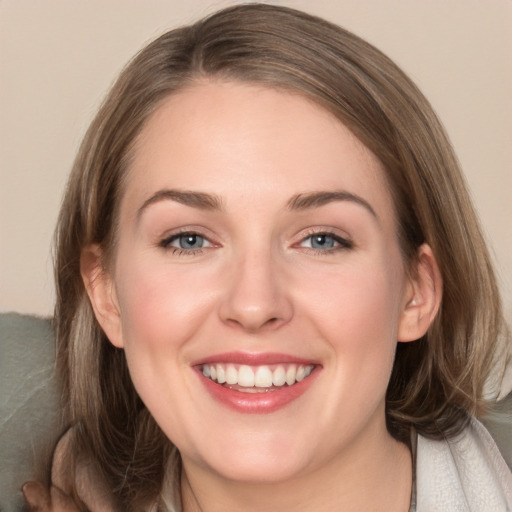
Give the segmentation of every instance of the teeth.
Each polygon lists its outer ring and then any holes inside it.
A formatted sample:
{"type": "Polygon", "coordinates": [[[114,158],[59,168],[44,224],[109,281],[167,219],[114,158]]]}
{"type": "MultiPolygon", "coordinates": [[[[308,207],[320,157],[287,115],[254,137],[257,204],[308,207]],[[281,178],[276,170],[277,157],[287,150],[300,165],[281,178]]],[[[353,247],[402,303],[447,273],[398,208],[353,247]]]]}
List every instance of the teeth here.
{"type": "Polygon", "coordinates": [[[239,368],[238,375],[238,384],[243,387],[254,387],[255,381],[255,376],[253,371],[250,366],[243,365],[239,368]]]}
{"type": "Polygon", "coordinates": [[[235,385],[245,388],[260,388],[281,387],[286,384],[289,386],[301,381],[310,375],[314,367],[313,365],[298,365],[294,364],[284,365],[282,364],[270,367],[265,365],[254,367],[246,365],[240,365],[217,363],[218,364],[203,365],[202,370],[203,375],[220,384],[235,385]]]}
{"type": "Polygon", "coordinates": [[[275,369],[273,373],[272,382],[274,386],[283,386],[286,382],[286,373],[284,367],[280,365],[275,369]]]}
{"type": "Polygon", "coordinates": [[[226,383],[230,385],[233,385],[238,383],[238,372],[234,366],[230,364],[228,364],[226,370],[226,383]]]}
{"type": "Polygon", "coordinates": [[[267,387],[271,387],[273,383],[273,378],[271,370],[268,367],[262,366],[256,370],[255,377],[255,386],[264,388],[267,387]]]}
{"type": "Polygon", "coordinates": [[[224,368],[223,368],[220,364],[216,365],[217,382],[221,384],[225,382],[226,382],[226,377],[224,368]]]}
{"type": "MultiPolygon", "coordinates": [[[[286,383],[289,385],[293,385],[295,382],[296,372],[296,368],[292,365],[291,365],[286,372],[286,383]]],[[[214,377],[211,378],[214,380],[214,377]]]]}

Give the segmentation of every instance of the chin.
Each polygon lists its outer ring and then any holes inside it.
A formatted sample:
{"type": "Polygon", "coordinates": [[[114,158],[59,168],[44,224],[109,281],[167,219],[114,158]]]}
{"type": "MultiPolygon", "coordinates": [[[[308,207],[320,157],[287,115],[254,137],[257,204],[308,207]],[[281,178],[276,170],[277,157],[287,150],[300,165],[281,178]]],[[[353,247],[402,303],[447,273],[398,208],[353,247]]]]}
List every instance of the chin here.
{"type": "Polygon", "coordinates": [[[265,460],[259,460],[250,459],[228,463],[224,462],[221,467],[212,467],[214,471],[225,479],[244,484],[278,484],[294,478],[304,472],[306,468],[300,464],[294,464],[293,461],[283,461],[272,458],[268,458],[265,460]]]}
{"type": "Polygon", "coordinates": [[[258,484],[265,483],[279,483],[295,477],[311,468],[312,460],[308,454],[312,451],[311,447],[301,449],[300,443],[283,442],[283,436],[279,435],[271,441],[267,438],[265,442],[254,440],[249,446],[245,443],[232,442],[229,449],[225,449],[215,454],[210,453],[207,462],[211,470],[226,479],[237,482],[258,484]]]}

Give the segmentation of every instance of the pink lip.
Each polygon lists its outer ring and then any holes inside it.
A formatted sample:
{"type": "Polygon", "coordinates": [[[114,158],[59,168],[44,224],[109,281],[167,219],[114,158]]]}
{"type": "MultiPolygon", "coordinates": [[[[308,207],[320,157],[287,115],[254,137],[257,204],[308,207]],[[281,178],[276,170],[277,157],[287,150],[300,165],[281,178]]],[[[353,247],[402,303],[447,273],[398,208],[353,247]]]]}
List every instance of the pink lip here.
{"type": "Polygon", "coordinates": [[[308,359],[301,358],[287,354],[277,353],[258,353],[230,352],[218,354],[197,360],[192,363],[192,366],[196,366],[205,364],[228,363],[253,366],[277,364],[282,363],[290,363],[308,365],[318,365],[318,362],[308,359]]]}
{"type": "Polygon", "coordinates": [[[261,354],[233,353],[224,353],[202,359],[194,363],[198,377],[205,388],[214,399],[222,405],[236,412],[248,414],[268,414],[283,408],[303,395],[313,384],[319,372],[319,366],[313,361],[282,354],[273,353],[261,354]],[[291,363],[308,365],[315,364],[315,368],[309,377],[291,386],[285,386],[273,391],[257,393],[245,393],[219,384],[204,376],[201,370],[201,365],[218,363],[223,362],[236,364],[259,365],[285,363],[291,363]]]}

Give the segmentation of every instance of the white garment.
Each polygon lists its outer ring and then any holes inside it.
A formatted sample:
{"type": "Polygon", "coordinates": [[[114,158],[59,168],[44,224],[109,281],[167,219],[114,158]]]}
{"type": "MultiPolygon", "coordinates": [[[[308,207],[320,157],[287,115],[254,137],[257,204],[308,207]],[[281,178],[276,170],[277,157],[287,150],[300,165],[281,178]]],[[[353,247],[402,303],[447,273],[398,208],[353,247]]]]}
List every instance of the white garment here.
{"type": "Polygon", "coordinates": [[[422,512],[512,512],[512,473],[503,459],[493,439],[481,423],[473,419],[465,430],[453,439],[437,441],[431,440],[418,435],[416,457],[416,508],[412,507],[411,511],[422,512]]]}

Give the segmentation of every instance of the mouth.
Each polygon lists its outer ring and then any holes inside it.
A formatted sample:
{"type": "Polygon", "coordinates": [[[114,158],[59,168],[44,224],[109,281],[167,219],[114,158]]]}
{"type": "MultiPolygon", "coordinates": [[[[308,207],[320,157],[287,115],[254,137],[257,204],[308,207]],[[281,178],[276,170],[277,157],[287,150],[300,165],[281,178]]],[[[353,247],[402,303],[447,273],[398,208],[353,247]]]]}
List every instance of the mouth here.
{"type": "Polygon", "coordinates": [[[249,365],[240,365],[229,363],[217,363],[215,364],[205,364],[201,365],[201,369],[203,376],[220,385],[229,389],[247,393],[259,393],[277,391],[286,387],[293,386],[310,376],[315,366],[311,365],[296,364],[290,363],[286,364],[264,365],[253,366],[249,365]]]}
{"type": "Polygon", "coordinates": [[[194,368],[203,385],[215,401],[239,413],[263,414],[274,412],[286,406],[306,393],[316,379],[322,366],[315,362],[300,360],[290,357],[275,355],[250,355],[227,354],[196,363],[194,368]]]}

